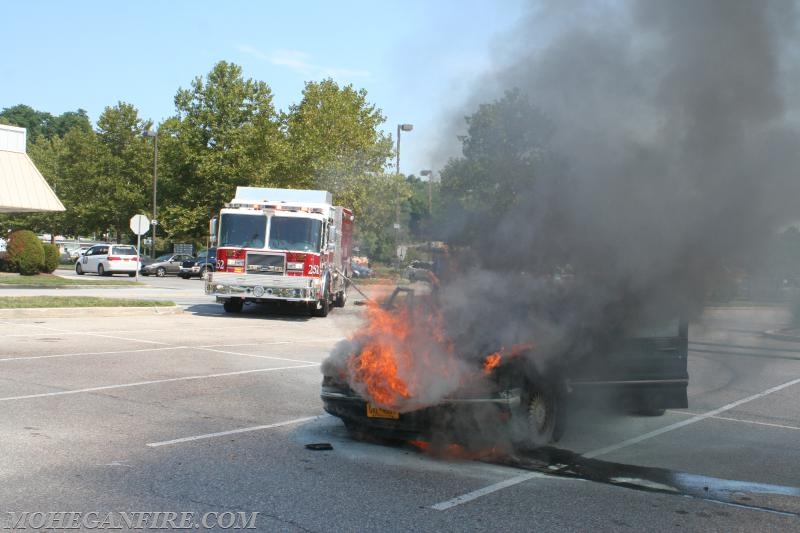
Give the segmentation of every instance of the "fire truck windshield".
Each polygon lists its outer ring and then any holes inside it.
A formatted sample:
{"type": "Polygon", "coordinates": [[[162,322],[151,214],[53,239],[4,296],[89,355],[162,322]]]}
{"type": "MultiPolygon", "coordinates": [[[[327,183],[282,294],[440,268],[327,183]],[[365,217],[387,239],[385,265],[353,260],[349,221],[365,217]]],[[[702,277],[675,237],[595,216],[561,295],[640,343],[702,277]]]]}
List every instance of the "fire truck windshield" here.
{"type": "Polygon", "coordinates": [[[316,219],[297,217],[273,216],[270,223],[269,238],[269,247],[273,249],[319,252],[321,247],[322,227],[322,221],[316,219]]]}
{"type": "Polygon", "coordinates": [[[220,220],[220,238],[219,246],[224,247],[251,247],[260,248],[264,247],[266,231],[266,226],[267,218],[263,214],[251,215],[228,213],[222,213],[220,220]]]}

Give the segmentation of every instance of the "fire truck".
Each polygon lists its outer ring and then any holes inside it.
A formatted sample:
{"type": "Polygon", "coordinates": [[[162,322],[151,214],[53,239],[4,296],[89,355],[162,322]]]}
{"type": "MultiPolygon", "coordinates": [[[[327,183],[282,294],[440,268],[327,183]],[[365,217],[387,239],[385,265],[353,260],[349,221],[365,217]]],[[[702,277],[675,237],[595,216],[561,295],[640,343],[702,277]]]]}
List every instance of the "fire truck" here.
{"type": "Polygon", "coordinates": [[[325,317],[332,306],[343,307],[346,301],[348,280],[351,275],[350,257],[352,245],[353,214],[349,209],[332,205],[332,194],[326,191],[265,188],[239,186],[234,199],[221,210],[217,222],[212,221],[212,234],[217,236],[216,270],[206,278],[205,292],[223,304],[226,312],[235,313],[242,311],[244,303],[294,302],[306,306],[313,316],[325,317]]]}

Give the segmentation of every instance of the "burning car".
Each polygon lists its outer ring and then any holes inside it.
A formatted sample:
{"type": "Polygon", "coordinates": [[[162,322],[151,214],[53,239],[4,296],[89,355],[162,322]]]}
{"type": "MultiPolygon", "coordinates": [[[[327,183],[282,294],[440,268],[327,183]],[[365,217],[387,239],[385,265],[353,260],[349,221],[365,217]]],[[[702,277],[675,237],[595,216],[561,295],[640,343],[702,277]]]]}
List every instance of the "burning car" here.
{"type": "Polygon", "coordinates": [[[340,418],[350,432],[406,440],[435,440],[440,437],[470,445],[505,444],[520,448],[541,446],[558,440],[564,433],[568,399],[583,397],[593,401],[599,396],[629,409],[649,414],[661,414],[665,408],[687,408],[687,324],[678,320],[635,336],[609,341],[600,355],[560,358],[560,364],[542,365],[537,362],[535,343],[520,344],[476,356],[458,354],[458,342],[443,335],[437,313],[416,313],[420,298],[410,288],[397,288],[385,305],[369,307],[366,325],[350,339],[340,344],[323,364],[322,401],[327,412],[340,418]]]}

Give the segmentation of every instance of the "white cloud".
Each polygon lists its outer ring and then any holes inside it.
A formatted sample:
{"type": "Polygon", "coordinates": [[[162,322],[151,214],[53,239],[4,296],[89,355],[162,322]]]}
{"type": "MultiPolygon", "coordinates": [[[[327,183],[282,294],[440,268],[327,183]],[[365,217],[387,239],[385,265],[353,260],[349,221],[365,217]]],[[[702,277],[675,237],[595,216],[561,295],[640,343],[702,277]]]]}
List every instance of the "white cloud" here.
{"type": "Polygon", "coordinates": [[[350,69],[319,65],[312,62],[310,54],[296,50],[276,50],[266,53],[250,45],[239,45],[239,50],[258,59],[277,66],[288,68],[303,75],[318,78],[363,78],[371,76],[367,70],[350,69]]]}

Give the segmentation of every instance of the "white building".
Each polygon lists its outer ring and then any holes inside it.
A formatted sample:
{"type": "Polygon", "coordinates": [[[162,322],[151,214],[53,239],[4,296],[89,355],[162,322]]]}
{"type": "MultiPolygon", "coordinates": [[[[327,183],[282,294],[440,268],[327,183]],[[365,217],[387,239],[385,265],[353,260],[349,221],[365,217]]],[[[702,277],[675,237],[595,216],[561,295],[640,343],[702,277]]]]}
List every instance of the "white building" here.
{"type": "Polygon", "coordinates": [[[22,212],[65,211],[64,207],[39,171],[26,153],[26,130],[22,128],[0,124],[0,212],[22,212]]]}

